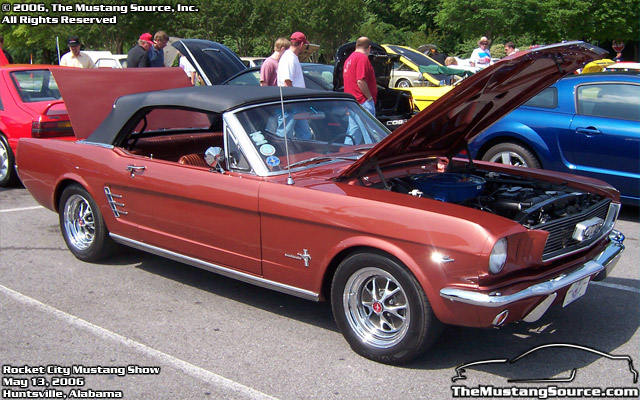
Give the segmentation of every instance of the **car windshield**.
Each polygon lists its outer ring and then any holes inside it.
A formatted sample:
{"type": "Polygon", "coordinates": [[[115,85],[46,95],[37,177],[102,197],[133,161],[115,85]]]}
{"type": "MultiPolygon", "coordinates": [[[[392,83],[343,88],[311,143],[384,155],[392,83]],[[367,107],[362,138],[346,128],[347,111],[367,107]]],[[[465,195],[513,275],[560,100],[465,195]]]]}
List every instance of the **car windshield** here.
{"type": "Polygon", "coordinates": [[[318,164],[347,158],[354,160],[389,134],[388,130],[353,101],[337,100],[307,100],[284,103],[284,117],[288,141],[285,141],[282,117],[282,105],[277,103],[243,110],[236,113],[237,119],[247,134],[253,147],[253,152],[258,155],[270,173],[277,173],[287,171],[287,149],[292,169],[307,168],[318,164]]]}
{"type": "Polygon", "coordinates": [[[61,95],[56,82],[54,78],[49,70],[23,70],[21,71],[15,71],[11,73],[12,80],[23,102],[55,101],[61,99],[61,95]]]}

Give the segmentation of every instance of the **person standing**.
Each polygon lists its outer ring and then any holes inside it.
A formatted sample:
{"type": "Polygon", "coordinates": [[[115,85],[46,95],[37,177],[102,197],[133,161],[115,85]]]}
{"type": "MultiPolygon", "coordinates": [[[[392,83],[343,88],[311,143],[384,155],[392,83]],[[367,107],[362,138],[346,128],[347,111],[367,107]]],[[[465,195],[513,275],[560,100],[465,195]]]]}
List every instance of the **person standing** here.
{"type": "Polygon", "coordinates": [[[148,50],[149,64],[150,67],[164,67],[164,52],[163,50],[166,46],[169,38],[166,32],[162,31],[159,31],[154,34],[152,45],[150,49],[148,50]]]}
{"type": "MultiPolygon", "coordinates": [[[[298,57],[305,49],[309,43],[305,35],[301,32],[294,32],[290,38],[290,47],[283,54],[278,62],[277,75],[277,85],[280,86],[304,88],[306,87],[302,70],[298,57]]],[[[293,114],[305,111],[295,105],[286,109],[284,113],[286,136],[302,140],[308,140],[312,138],[312,134],[307,120],[294,120],[293,114]]],[[[282,116],[278,115],[278,127],[275,134],[284,137],[282,116]]]]}
{"type": "Polygon", "coordinates": [[[506,56],[509,56],[517,52],[518,50],[517,48],[516,50],[515,44],[511,41],[507,41],[509,42],[505,43],[504,47],[506,54],[506,56]]]}
{"type": "Polygon", "coordinates": [[[278,86],[289,86],[305,88],[306,87],[302,70],[298,57],[305,49],[309,43],[305,35],[301,32],[294,32],[290,38],[290,47],[284,52],[279,61],[277,71],[277,82],[278,86]]]}
{"type": "Polygon", "coordinates": [[[150,66],[149,61],[148,52],[153,45],[151,33],[143,33],[139,38],[138,43],[132,48],[131,48],[127,54],[127,68],[133,68],[148,67],[150,66]]]}
{"type": "Polygon", "coordinates": [[[474,49],[471,55],[470,61],[470,65],[477,67],[481,69],[488,67],[491,63],[491,55],[490,51],[488,47],[489,41],[487,37],[483,36],[478,42],[478,48],[474,49]]]}
{"type": "Polygon", "coordinates": [[[279,61],[283,54],[290,46],[289,40],[283,37],[279,37],[274,44],[274,53],[264,61],[260,69],[260,86],[277,86],[277,72],[279,61]]]}
{"type": "Polygon", "coordinates": [[[86,54],[80,51],[81,42],[77,36],[73,35],[68,38],[67,43],[69,47],[70,51],[62,56],[60,61],[60,65],[64,66],[80,68],[94,68],[94,63],[92,59],[86,54]]]}
{"type": "Polygon", "coordinates": [[[193,66],[185,56],[178,51],[178,54],[180,58],[179,63],[179,67],[182,68],[185,73],[190,80],[192,85],[195,86],[197,81],[196,77],[197,73],[194,67],[193,66]]]}
{"type": "Polygon", "coordinates": [[[4,65],[13,63],[13,60],[10,54],[4,48],[4,39],[3,35],[0,35],[0,49],[2,50],[2,54],[0,56],[4,56],[4,59],[0,59],[0,65],[4,65]]]}
{"type": "Polygon", "coordinates": [[[344,91],[353,95],[360,104],[372,115],[376,116],[375,106],[377,98],[377,83],[374,69],[368,57],[371,50],[371,41],[366,37],[361,37],[356,41],[355,50],[345,61],[343,73],[344,91]]]}

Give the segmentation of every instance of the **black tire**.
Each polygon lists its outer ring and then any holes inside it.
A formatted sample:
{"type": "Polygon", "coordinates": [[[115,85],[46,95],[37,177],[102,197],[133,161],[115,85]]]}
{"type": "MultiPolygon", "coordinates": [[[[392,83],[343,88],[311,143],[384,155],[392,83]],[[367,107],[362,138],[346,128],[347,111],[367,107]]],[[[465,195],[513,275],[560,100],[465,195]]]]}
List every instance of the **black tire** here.
{"type": "Polygon", "coordinates": [[[533,168],[541,168],[542,166],[536,155],[527,148],[519,144],[511,142],[504,142],[493,146],[486,152],[482,158],[482,160],[517,166],[533,168]]]}
{"type": "Polygon", "coordinates": [[[400,263],[392,258],[377,253],[356,253],[345,259],[338,268],[334,276],[331,289],[331,298],[334,317],[341,332],[354,351],[362,356],[377,362],[389,364],[398,364],[407,362],[425,352],[436,340],[442,330],[443,325],[436,317],[423,290],[413,275],[400,263]]]}
{"type": "Polygon", "coordinates": [[[409,80],[402,78],[404,79],[398,79],[400,80],[396,81],[396,87],[399,88],[408,88],[412,86],[409,80]]]}
{"type": "Polygon", "coordinates": [[[69,249],[78,259],[88,262],[95,262],[113,253],[116,247],[115,242],[111,239],[98,206],[86,190],[77,184],[73,184],[64,189],[59,202],[59,214],[60,228],[65,241],[69,249]]]}
{"type": "Polygon", "coordinates": [[[0,187],[9,187],[17,185],[19,180],[15,168],[15,158],[12,150],[8,143],[7,139],[0,133],[0,187]]]}

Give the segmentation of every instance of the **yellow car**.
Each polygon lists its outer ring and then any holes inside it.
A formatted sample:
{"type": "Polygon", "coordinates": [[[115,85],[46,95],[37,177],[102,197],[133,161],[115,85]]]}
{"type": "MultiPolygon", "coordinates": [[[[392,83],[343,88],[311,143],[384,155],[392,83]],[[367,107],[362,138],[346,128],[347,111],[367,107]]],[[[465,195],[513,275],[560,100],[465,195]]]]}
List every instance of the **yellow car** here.
{"type": "Polygon", "coordinates": [[[451,83],[452,79],[452,75],[440,74],[432,74],[420,71],[421,67],[426,67],[430,66],[439,67],[443,67],[440,63],[426,55],[416,50],[409,47],[397,45],[383,44],[382,46],[389,54],[400,54],[400,60],[394,67],[391,77],[390,86],[409,91],[412,95],[414,102],[420,111],[424,109],[440,97],[452,89],[451,83]]]}

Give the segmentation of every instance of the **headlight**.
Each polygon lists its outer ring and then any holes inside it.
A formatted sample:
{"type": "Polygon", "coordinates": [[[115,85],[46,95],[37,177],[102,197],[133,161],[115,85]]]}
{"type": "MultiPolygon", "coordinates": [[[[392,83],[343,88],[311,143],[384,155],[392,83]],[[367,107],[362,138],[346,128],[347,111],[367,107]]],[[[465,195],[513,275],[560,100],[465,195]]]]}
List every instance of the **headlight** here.
{"type": "Polygon", "coordinates": [[[489,264],[489,272],[493,274],[497,274],[501,272],[505,264],[507,257],[507,239],[503,238],[498,240],[494,246],[490,255],[489,264]]]}

